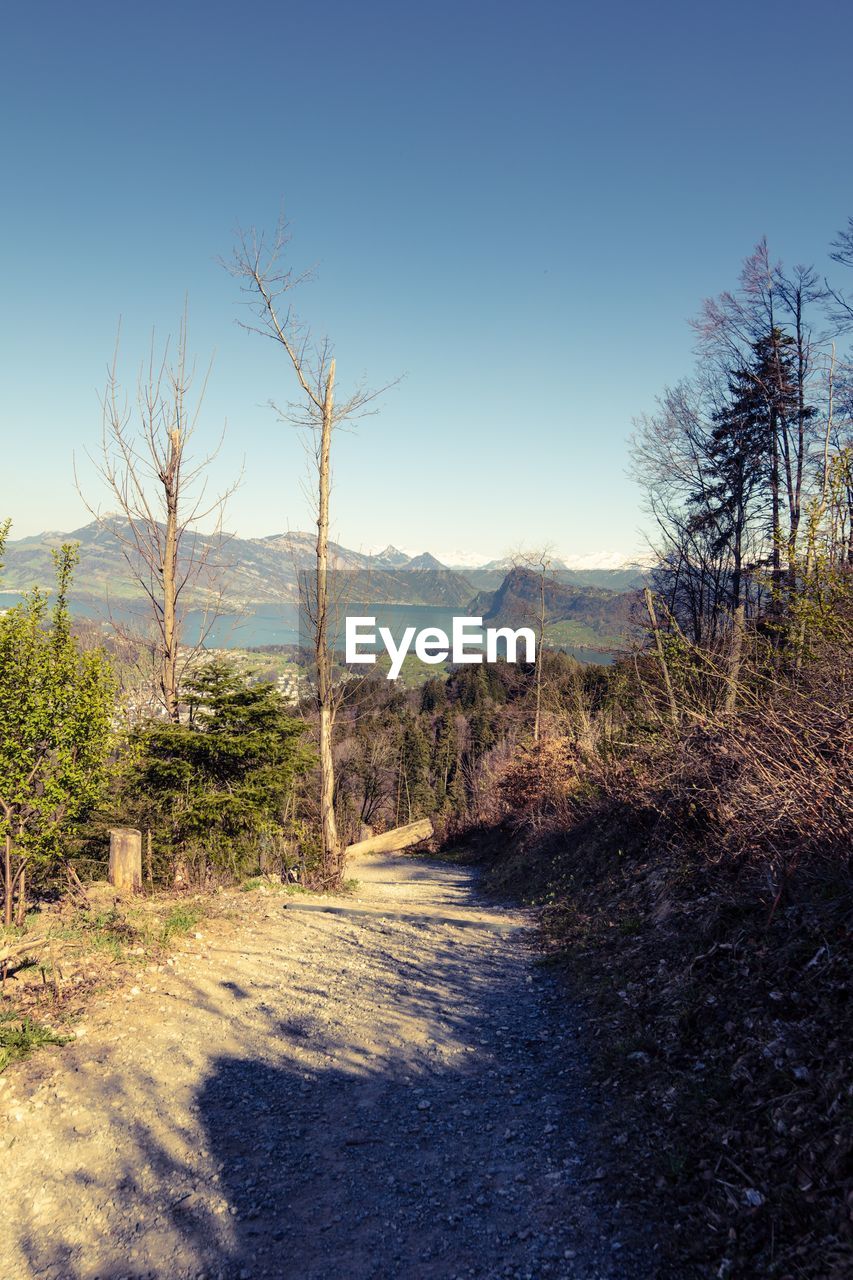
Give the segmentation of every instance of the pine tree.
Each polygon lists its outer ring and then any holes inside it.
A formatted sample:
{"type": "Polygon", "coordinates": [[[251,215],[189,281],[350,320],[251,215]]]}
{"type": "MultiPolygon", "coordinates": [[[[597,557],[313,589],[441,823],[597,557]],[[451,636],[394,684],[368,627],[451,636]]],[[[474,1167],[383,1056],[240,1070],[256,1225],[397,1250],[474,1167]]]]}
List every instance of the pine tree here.
{"type": "Polygon", "coordinates": [[[726,404],[713,415],[714,426],[707,439],[702,483],[690,496],[695,509],[694,526],[711,532],[713,549],[717,552],[728,551],[731,558],[729,598],[733,612],[743,600],[744,561],[751,527],[761,522],[762,514],[769,525],[774,582],[778,583],[781,567],[780,464],[786,425],[797,413],[797,397],[793,364],[793,340],[777,328],[753,344],[751,361],[729,373],[726,404]]]}
{"type": "Polygon", "coordinates": [[[451,791],[458,771],[459,737],[455,712],[448,706],[437,721],[431,773],[434,781],[436,798],[439,808],[444,806],[451,791]]]}
{"type": "Polygon", "coordinates": [[[404,728],[401,747],[401,778],[408,817],[408,821],[431,812],[434,807],[435,799],[429,781],[429,770],[430,754],[428,740],[417,718],[412,717],[407,720],[404,728]]]}
{"type": "Polygon", "coordinates": [[[217,658],[196,672],[183,686],[189,714],[186,723],[152,722],[140,728],[126,780],[126,795],[141,805],[137,818],[156,831],[161,851],[181,860],[197,849],[206,859],[224,857],[233,872],[244,854],[252,858],[266,837],[281,834],[296,780],[313,761],[303,741],[304,725],[290,714],[276,686],[257,681],[225,659],[217,658]]]}

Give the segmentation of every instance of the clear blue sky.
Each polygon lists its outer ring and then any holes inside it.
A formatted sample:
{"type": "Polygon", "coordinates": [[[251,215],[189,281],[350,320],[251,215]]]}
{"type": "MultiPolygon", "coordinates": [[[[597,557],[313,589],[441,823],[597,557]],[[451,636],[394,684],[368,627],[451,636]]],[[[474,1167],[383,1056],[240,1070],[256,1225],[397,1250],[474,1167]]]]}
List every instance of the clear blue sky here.
{"type": "Polygon", "coordinates": [[[320,269],[302,298],[302,313],[336,340],[339,378],[406,379],[337,451],[334,525],[342,542],[499,553],[512,543],[550,541],[570,554],[641,546],[639,498],[626,473],[630,420],[690,366],[692,337],[685,322],[705,296],[733,284],[741,260],[764,233],[776,255],[825,267],[827,245],[852,211],[850,55],[853,11],[844,3],[588,3],[365,0],[361,3],[34,3],[5,6],[0,70],[3,128],[0,432],[3,448],[2,510],[14,518],[16,535],[80,525],[85,517],[71,479],[71,456],[98,440],[98,393],[121,314],[126,370],[132,373],[153,324],[165,336],[189,295],[192,346],[202,359],[217,351],[204,422],[211,438],[228,421],[222,476],[245,454],[247,470],[229,522],[246,536],[305,526],[304,461],[298,441],[262,406],[290,391],[289,372],[273,347],[237,328],[238,290],[215,260],[229,253],[235,223],[273,225],[282,203],[292,224],[294,261],[320,269]]]}

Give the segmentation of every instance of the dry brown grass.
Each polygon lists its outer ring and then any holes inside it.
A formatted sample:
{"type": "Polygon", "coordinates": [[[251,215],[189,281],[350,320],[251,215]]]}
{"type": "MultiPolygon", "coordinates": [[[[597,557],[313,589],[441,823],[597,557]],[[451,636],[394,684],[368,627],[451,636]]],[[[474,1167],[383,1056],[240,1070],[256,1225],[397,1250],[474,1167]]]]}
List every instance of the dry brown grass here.
{"type": "Polygon", "coordinates": [[[853,846],[853,726],[849,715],[851,683],[846,654],[837,654],[785,683],[776,678],[755,679],[736,718],[694,714],[679,733],[642,739],[618,759],[580,758],[562,745],[524,756],[504,769],[500,784],[508,841],[491,860],[491,882],[549,903],[546,929],[556,954],[569,958],[567,978],[589,1007],[590,1037],[627,1192],[669,1222],[669,1276],[838,1280],[853,1268],[853,1106],[849,972],[853,906],[849,860],[853,846]]]}

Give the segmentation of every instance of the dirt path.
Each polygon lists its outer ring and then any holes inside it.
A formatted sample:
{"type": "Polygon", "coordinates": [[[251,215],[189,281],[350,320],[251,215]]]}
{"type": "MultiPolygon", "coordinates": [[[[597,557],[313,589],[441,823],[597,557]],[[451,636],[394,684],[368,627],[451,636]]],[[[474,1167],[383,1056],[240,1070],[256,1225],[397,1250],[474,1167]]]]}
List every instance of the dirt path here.
{"type": "Polygon", "coordinates": [[[164,972],[149,973],[91,1017],[77,1044],[42,1054],[8,1073],[0,1095],[5,1209],[0,1234],[1,1280],[101,1278],[359,1280],[470,1277],[564,1277],[568,1280],[651,1276],[654,1270],[631,1255],[615,1194],[590,1153],[579,1058],[564,1000],[549,969],[537,964],[527,915],[482,906],[464,869],[396,857],[367,860],[352,869],[361,886],[355,898],[265,898],[251,925],[216,921],[164,972]]]}

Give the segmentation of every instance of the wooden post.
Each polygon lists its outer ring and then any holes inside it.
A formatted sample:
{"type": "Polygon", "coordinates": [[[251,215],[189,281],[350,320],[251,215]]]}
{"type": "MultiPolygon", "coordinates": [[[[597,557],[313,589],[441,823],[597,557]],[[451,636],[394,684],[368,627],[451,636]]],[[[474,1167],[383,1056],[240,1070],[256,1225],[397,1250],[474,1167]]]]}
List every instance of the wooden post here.
{"type": "Polygon", "coordinates": [[[117,890],[133,892],[142,888],[142,837],[139,829],[127,828],[117,828],[110,831],[109,881],[117,890]]]}

